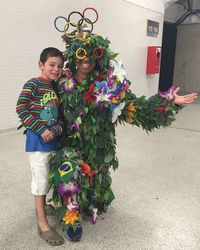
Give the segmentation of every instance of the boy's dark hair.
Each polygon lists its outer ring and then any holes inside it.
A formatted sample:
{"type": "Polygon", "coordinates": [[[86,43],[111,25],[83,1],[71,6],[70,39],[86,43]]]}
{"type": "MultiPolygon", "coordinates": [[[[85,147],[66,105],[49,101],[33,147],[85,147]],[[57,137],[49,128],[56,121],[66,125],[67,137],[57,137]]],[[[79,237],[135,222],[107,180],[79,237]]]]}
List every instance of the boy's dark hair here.
{"type": "Polygon", "coordinates": [[[56,48],[52,47],[47,47],[49,48],[45,48],[40,55],[40,59],[39,59],[41,63],[42,61],[43,65],[47,60],[50,57],[60,57],[63,61],[64,63],[64,57],[62,52],[56,48]]]}

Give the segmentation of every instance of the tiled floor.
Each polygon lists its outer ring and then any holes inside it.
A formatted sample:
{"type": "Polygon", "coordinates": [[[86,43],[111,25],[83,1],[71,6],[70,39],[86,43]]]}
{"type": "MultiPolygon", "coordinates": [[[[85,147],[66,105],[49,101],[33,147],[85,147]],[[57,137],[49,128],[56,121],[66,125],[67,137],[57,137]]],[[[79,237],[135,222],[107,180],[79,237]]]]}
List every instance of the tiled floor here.
{"type": "MultiPolygon", "coordinates": [[[[185,108],[177,117],[177,121],[169,128],[156,131],[148,135],[141,129],[129,126],[117,127],[117,151],[120,164],[119,169],[112,173],[113,183],[113,189],[116,199],[108,210],[104,220],[92,225],[89,220],[82,223],[84,232],[82,240],[78,243],[71,243],[66,239],[66,244],[55,249],[96,249],[147,250],[200,250],[200,104],[194,104],[185,108]]],[[[4,250],[19,249],[53,249],[37,236],[36,228],[37,224],[32,196],[30,192],[30,186],[31,176],[27,157],[23,150],[24,146],[24,136],[15,130],[1,131],[0,136],[0,221],[1,228],[0,237],[0,249],[4,250]]],[[[50,223],[60,229],[54,218],[50,218],[50,223]]]]}

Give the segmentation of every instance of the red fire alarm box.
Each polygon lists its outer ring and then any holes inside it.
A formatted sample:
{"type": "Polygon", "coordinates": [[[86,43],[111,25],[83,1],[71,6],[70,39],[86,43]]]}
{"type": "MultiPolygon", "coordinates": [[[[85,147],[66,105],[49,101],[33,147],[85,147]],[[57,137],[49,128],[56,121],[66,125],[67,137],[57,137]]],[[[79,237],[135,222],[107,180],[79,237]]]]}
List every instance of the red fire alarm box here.
{"type": "Polygon", "coordinates": [[[147,59],[146,74],[154,74],[159,73],[160,67],[161,51],[161,47],[157,46],[149,46],[147,52],[147,59]]]}

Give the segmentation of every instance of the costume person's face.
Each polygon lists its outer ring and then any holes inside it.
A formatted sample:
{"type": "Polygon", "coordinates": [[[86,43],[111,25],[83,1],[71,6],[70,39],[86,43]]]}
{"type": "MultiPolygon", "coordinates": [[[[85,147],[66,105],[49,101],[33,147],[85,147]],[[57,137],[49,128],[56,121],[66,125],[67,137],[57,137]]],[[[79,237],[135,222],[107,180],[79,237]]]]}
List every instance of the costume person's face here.
{"type": "Polygon", "coordinates": [[[80,72],[84,74],[90,74],[93,70],[95,68],[96,62],[90,62],[88,58],[84,58],[84,59],[78,62],[77,63],[77,72],[80,72]]]}
{"type": "Polygon", "coordinates": [[[56,80],[61,76],[63,68],[63,61],[59,56],[57,57],[49,57],[45,63],[39,62],[39,67],[41,71],[41,77],[49,81],[56,80]]]}

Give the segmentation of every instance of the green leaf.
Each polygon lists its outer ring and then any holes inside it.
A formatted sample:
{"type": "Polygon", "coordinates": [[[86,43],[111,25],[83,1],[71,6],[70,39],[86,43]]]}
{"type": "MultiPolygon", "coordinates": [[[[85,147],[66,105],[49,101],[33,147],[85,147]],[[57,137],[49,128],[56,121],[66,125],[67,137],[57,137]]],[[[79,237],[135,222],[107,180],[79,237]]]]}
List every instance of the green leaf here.
{"type": "Polygon", "coordinates": [[[93,124],[97,123],[96,122],[96,121],[95,117],[91,115],[91,119],[93,124]]]}
{"type": "Polygon", "coordinates": [[[94,135],[96,135],[97,131],[97,128],[94,126],[92,126],[92,130],[94,135]]]}
{"type": "Polygon", "coordinates": [[[106,155],[105,158],[105,163],[110,163],[112,160],[114,156],[114,155],[110,153],[106,155]]]}
{"type": "Polygon", "coordinates": [[[101,172],[98,176],[99,180],[100,185],[102,182],[102,175],[101,172]]]}
{"type": "Polygon", "coordinates": [[[85,113],[87,114],[89,110],[89,108],[85,106],[84,109],[85,113]]]}

